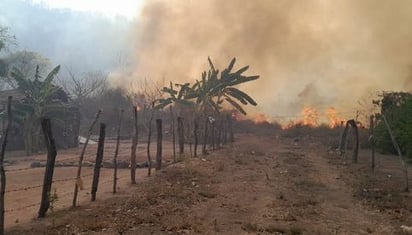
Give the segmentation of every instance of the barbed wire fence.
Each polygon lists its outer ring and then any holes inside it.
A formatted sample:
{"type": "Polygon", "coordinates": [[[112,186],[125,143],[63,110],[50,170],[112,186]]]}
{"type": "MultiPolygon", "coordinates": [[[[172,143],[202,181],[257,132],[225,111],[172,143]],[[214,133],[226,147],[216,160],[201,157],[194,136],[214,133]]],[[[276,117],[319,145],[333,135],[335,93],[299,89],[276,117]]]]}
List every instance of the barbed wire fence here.
{"type": "MultiPolygon", "coordinates": [[[[63,197],[72,196],[73,192],[67,189],[71,188],[66,185],[62,185],[61,183],[70,182],[74,184],[76,183],[76,179],[73,173],[73,177],[63,178],[58,178],[53,180],[52,183],[53,183],[52,187],[56,189],[62,188],[66,189],[62,193],[58,193],[59,198],[63,197]]],[[[6,195],[10,195],[10,197],[15,198],[17,197],[11,194],[24,192],[25,195],[29,194],[34,197],[36,189],[39,189],[43,187],[43,184],[35,184],[37,185],[26,186],[10,189],[5,191],[6,195]]],[[[6,209],[5,212],[8,213],[25,210],[26,209],[35,207],[40,205],[40,201],[35,203],[29,203],[15,207],[6,209]]],[[[5,171],[8,172],[28,172],[34,169],[40,169],[44,170],[44,167],[40,167],[34,168],[26,167],[28,168],[22,168],[5,171]]],[[[112,174],[108,174],[104,181],[100,183],[101,185],[113,182],[112,174]]],[[[90,179],[93,177],[93,173],[89,173],[91,174],[86,174],[81,176],[82,179],[90,179]]],[[[112,168],[101,168],[105,170],[105,174],[111,172],[112,168]]],[[[67,205],[58,205],[64,207],[70,207],[71,203],[67,199],[67,205]]],[[[124,176],[122,177],[118,177],[118,179],[122,179],[127,178],[124,176]]],[[[64,168],[63,166],[58,168],[64,168]]],[[[40,191],[39,193],[39,199],[40,197],[40,191]]],[[[85,188],[88,189],[89,187],[85,188]]]]}
{"type": "MultiPolygon", "coordinates": [[[[56,189],[64,188],[65,190],[57,194],[59,198],[65,198],[65,200],[58,200],[57,203],[60,208],[69,208],[71,205],[71,198],[74,193],[70,189],[76,182],[75,174],[73,171],[73,177],[61,178],[54,179],[52,182],[52,187],[56,189]],[[71,182],[70,186],[60,184],[66,182],[71,182]]],[[[23,193],[26,195],[31,195],[33,198],[40,199],[40,193],[39,189],[43,188],[43,183],[39,183],[39,184],[14,188],[9,189],[5,191],[6,198],[8,194],[10,198],[16,198],[15,193],[23,193]],[[38,190],[39,195],[36,197],[36,190],[38,190]]],[[[13,168],[9,166],[9,169],[6,168],[5,170],[9,177],[9,180],[20,176],[25,173],[30,174],[30,171],[40,170],[45,171],[45,166],[38,167],[30,166],[27,167],[13,168]]],[[[7,214],[30,210],[34,213],[36,208],[40,206],[40,201],[33,203],[31,201],[26,204],[20,205],[19,206],[5,209],[6,216],[7,218],[7,214]]],[[[104,175],[103,181],[99,182],[99,185],[106,185],[114,182],[114,180],[111,173],[114,168],[108,168],[102,167],[104,175]]],[[[63,169],[77,166],[74,164],[73,166],[59,166],[60,164],[72,161],[76,161],[76,164],[79,157],[75,155],[75,157],[64,158],[56,162],[55,175],[60,171],[57,169],[63,169]]],[[[89,174],[82,175],[81,178],[91,180],[93,173],[87,173],[89,174]]],[[[106,154],[104,158],[105,161],[111,161],[112,159],[110,154],[106,154]]],[[[127,175],[117,177],[117,180],[123,180],[129,177],[127,175]]],[[[93,156],[87,156],[86,161],[94,161],[93,156]]],[[[146,150],[140,150],[136,152],[140,155],[145,154],[146,150]]],[[[30,160],[33,162],[39,162],[43,160],[30,160]]],[[[93,164],[87,168],[92,171],[93,164]]],[[[88,187],[82,190],[88,190],[92,188],[88,187]]],[[[13,201],[12,205],[16,204],[13,201]]],[[[20,183],[24,185],[24,182],[20,183]]]]}

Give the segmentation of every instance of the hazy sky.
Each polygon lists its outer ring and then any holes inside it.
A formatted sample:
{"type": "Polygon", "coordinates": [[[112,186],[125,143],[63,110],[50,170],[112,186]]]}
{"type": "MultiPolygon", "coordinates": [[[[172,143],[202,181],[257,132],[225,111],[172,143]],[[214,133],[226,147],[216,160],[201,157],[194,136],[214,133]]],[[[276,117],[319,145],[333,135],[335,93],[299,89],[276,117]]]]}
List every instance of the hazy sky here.
{"type": "Polygon", "coordinates": [[[118,0],[116,5],[108,4],[115,1],[83,1],[73,0],[69,1],[51,0],[47,1],[41,0],[0,0],[0,24],[9,28],[11,34],[15,35],[18,43],[16,50],[28,50],[37,52],[52,60],[53,65],[60,65],[70,67],[79,72],[98,70],[111,71],[116,65],[120,56],[126,56],[128,52],[129,40],[128,33],[130,29],[133,15],[138,15],[139,1],[132,1],[118,0]]]}
{"type": "Polygon", "coordinates": [[[98,12],[106,15],[112,17],[119,15],[123,16],[129,19],[134,19],[138,15],[137,13],[140,9],[142,4],[141,0],[87,0],[31,0],[36,3],[44,4],[51,8],[66,8],[78,11],[93,12],[98,12]]]}

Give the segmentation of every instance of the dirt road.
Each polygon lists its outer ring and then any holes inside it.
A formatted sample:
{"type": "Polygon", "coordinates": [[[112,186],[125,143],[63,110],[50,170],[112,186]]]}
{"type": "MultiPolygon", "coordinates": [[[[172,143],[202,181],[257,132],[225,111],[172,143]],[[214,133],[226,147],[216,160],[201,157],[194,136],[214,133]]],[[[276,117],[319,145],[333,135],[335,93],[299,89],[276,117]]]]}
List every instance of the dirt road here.
{"type": "Polygon", "coordinates": [[[284,139],[273,136],[242,135],[237,142],[209,155],[204,158],[188,159],[157,172],[155,177],[134,187],[107,201],[88,205],[72,211],[60,211],[56,217],[56,225],[52,227],[50,219],[25,224],[10,230],[10,234],[25,234],[29,231],[36,234],[215,234],[371,234],[395,234],[400,232],[397,223],[386,213],[369,205],[355,195],[356,189],[352,183],[355,179],[355,175],[350,174],[347,167],[335,163],[337,156],[328,152],[327,148],[317,143],[303,140],[284,139]]]}

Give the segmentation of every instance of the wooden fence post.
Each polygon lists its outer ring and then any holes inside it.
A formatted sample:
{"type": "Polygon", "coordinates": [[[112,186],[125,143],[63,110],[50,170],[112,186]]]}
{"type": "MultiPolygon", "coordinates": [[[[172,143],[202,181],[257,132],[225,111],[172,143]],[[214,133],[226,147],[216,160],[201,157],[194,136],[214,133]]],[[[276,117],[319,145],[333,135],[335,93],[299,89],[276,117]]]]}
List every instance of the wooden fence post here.
{"type": "MultiPolygon", "coordinates": [[[[6,128],[6,121],[3,117],[2,122],[2,134],[4,135],[6,128]]],[[[6,108],[7,108],[5,104],[3,104],[3,109],[5,112],[6,108]]]]}
{"type": "Polygon", "coordinates": [[[409,188],[408,171],[407,166],[404,161],[403,158],[402,153],[399,146],[393,133],[385,116],[385,115],[382,114],[382,117],[386,126],[391,139],[394,147],[397,150],[400,162],[403,168],[404,175],[405,179],[405,192],[409,192],[409,188]]]}
{"type": "Polygon", "coordinates": [[[225,127],[225,122],[224,117],[220,116],[215,120],[215,121],[217,128],[217,132],[215,140],[215,144],[214,144],[216,149],[220,149],[224,142],[225,144],[227,140],[227,127],[225,127]]]}
{"type": "Polygon", "coordinates": [[[198,119],[199,118],[195,117],[194,122],[194,157],[197,157],[198,140],[198,130],[199,128],[198,123],[198,119]]]}
{"type": "Polygon", "coordinates": [[[232,144],[235,140],[233,128],[233,119],[231,115],[227,115],[228,122],[228,126],[229,132],[230,142],[232,142],[232,144]]]}
{"type": "Polygon", "coordinates": [[[215,151],[216,147],[216,120],[213,120],[211,123],[211,139],[210,137],[212,147],[212,151],[215,151]]]}
{"type": "Polygon", "coordinates": [[[172,130],[172,143],[173,147],[172,145],[173,151],[173,161],[176,162],[176,148],[175,144],[176,140],[175,133],[175,126],[173,110],[173,106],[170,106],[170,111],[172,130]]]}
{"type": "Polygon", "coordinates": [[[191,121],[188,121],[185,123],[186,125],[185,129],[184,127],[185,132],[184,134],[186,142],[188,142],[189,146],[190,157],[193,157],[193,153],[192,149],[193,141],[192,124],[191,121]]]}
{"type": "Polygon", "coordinates": [[[0,194],[0,235],[4,235],[5,207],[5,200],[6,176],[4,166],[4,158],[7,142],[9,132],[12,125],[12,114],[11,110],[12,96],[8,96],[7,110],[7,114],[8,118],[7,127],[5,127],[4,122],[3,120],[3,126],[2,141],[0,156],[0,175],[1,179],[0,194]]]}
{"type": "Polygon", "coordinates": [[[355,132],[355,144],[353,153],[352,157],[352,161],[353,163],[357,163],[358,161],[359,143],[359,131],[355,121],[353,121],[352,124],[352,126],[355,132]]]}
{"type": "Polygon", "coordinates": [[[120,134],[122,119],[124,110],[122,109],[120,113],[119,122],[118,124],[117,135],[116,145],[115,152],[113,160],[114,169],[113,180],[113,194],[117,193],[116,192],[117,182],[117,159],[119,150],[120,142],[120,134]]]}
{"type": "Polygon", "coordinates": [[[152,105],[151,115],[149,120],[148,127],[148,132],[147,149],[148,167],[148,176],[151,176],[152,163],[151,156],[151,152],[150,148],[151,144],[152,130],[152,124],[154,116],[154,105],[152,105]]]}
{"type": "Polygon", "coordinates": [[[98,188],[99,179],[100,173],[101,164],[103,159],[104,146],[105,136],[105,130],[106,126],[103,122],[100,125],[100,132],[99,137],[98,146],[95,163],[94,170],[92,186],[91,193],[91,201],[95,201],[96,199],[96,195],[98,188]]]}
{"type": "Polygon", "coordinates": [[[184,153],[185,149],[185,134],[184,130],[183,121],[182,117],[177,117],[177,135],[179,138],[179,153],[182,154],[184,153]]]}
{"type": "Polygon", "coordinates": [[[228,127],[230,115],[226,115],[225,117],[221,117],[221,123],[220,121],[221,129],[221,130],[219,134],[221,137],[218,138],[222,140],[219,140],[219,145],[222,144],[227,144],[228,140],[228,127]]]}
{"type": "Polygon", "coordinates": [[[47,159],[45,172],[43,185],[41,202],[40,207],[38,214],[38,217],[41,218],[45,217],[46,213],[49,208],[50,204],[50,195],[52,183],[55,164],[55,160],[57,155],[56,147],[52,132],[51,123],[49,118],[41,118],[41,124],[43,132],[45,138],[45,142],[47,150],[47,159]]]}
{"type": "Polygon", "coordinates": [[[354,131],[355,137],[354,151],[353,149],[352,161],[353,163],[357,163],[358,158],[359,144],[359,134],[357,126],[355,120],[351,119],[346,122],[346,125],[342,135],[339,148],[340,150],[340,155],[345,159],[346,159],[345,154],[346,150],[347,134],[351,126],[354,131]]]}
{"type": "Polygon", "coordinates": [[[372,114],[370,117],[370,138],[369,138],[371,145],[371,166],[373,172],[375,168],[375,145],[374,128],[374,117],[372,114]]]}
{"type": "Polygon", "coordinates": [[[157,119],[156,121],[157,131],[157,147],[156,164],[156,170],[160,170],[162,166],[162,121],[161,119],[157,119]]]}
{"type": "Polygon", "coordinates": [[[134,134],[132,140],[131,152],[130,169],[131,184],[136,184],[136,154],[138,142],[138,113],[137,106],[135,106],[133,107],[134,127],[134,134]]]}
{"type": "Polygon", "coordinates": [[[209,119],[206,115],[205,117],[204,126],[204,136],[203,145],[202,154],[205,155],[207,154],[206,146],[208,141],[208,129],[209,119]]]}
{"type": "Polygon", "coordinates": [[[77,172],[75,185],[74,190],[74,194],[72,203],[72,207],[76,207],[77,201],[78,190],[81,189],[82,183],[81,177],[82,163],[84,159],[84,155],[89,141],[93,131],[93,129],[98,120],[102,110],[100,109],[96,114],[95,118],[89,128],[87,137],[81,152],[78,163],[78,167],[77,172]]]}

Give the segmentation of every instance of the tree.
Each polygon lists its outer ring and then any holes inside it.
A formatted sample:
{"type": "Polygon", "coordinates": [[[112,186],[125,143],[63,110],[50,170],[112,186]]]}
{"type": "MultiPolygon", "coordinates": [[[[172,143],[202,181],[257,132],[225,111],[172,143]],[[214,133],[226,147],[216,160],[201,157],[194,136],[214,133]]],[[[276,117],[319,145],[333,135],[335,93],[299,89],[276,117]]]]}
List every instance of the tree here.
{"type": "MultiPolygon", "coordinates": [[[[0,25],[0,53],[6,49],[7,49],[9,45],[13,45],[16,44],[16,41],[14,36],[10,35],[9,30],[7,27],[4,27],[0,25]]],[[[3,82],[0,85],[1,85],[0,90],[2,90],[6,84],[4,81],[8,74],[8,72],[9,66],[7,62],[4,58],[0,58],[0,78],[3,82]]]]}
{"type": "Polygon", "coordinates": [[[245,66],[233,73],[232,70],[237,58],[233,58],[227,68],[220,73],[213,64],[210,58],[208,58],[210,69],[208,73],[202,72],[202,81],[197,81],[192,89],[194,90],[197,95],[197,99],[196,103],[200,104],[200,108],[204,111],[208,109],[212,109],[219,113],[222,108],[225,101],[235,109],[246,116],[246,112],[239,103],[246,105],[250,104],[256,106],[257,104],[250,96],[235,86],[252,81],[257,80],[260,76],[244,76],[243,73],[249,69],[249,66],[245,66]]]}
{"type": "MultiPolygon", "coordinates": [[[[107,124],[106,134],[113,135],[117,133],[116,128],[118,116],[119,113],[122,109],[125,110],[129,107],[133,106],[133,103],[127,98],[124,90],[120,88],[108,88],[103,91],[98,95],[92,97],[86,98],[81,102],[75,102],[79,104],[80,111],[81,115],[82,123],[87,120],[93,120],[98,109],[102,109],[104,111],[104,115],[100,118],[101,122],[107,124]]],[[[132,131],[129,127],[134,123],[129,119],[124,120],[124,124],[121,131],[126,135],[132,134],[132,131]]],[[[87,127],[83,126],[82,130],[86,130],[87,127]]],[[[87,133],[83,132],[81,134],[85,135],[87,133]]]]}
{"type": "MultiPolygon", "coordinates": [[[[374,101],[374,104],[380,107],[380,112],[377,116],[385,115],[389,126],[390,126],[403,154],[411,159],[412,155],[412,144],[410,141],[412,138],[412,121],[410,117],[412,116],[412,94],[408,92],[383,92],[380,99],[374,101]]],[[[393,147],[390,136],[386,129],[385,124],[381,119],[375,128],[376,145],[381,152],[384,152],[396,154],[396,149],[393,147]]]]}
{"type": "MultiPolygon", "coordinates": [[[[249,66],[243,67],[235,72],[231,72],[237,59],[233,58],[228,67],[220,73],[215,67],[210,58],[208,58],[210,68],[208,72],[203,72],[202,75],[201,80],[197,80],[192,86],[190,83],[178,84],[173,85],[172,81],[169,87],[165,87],[161,90],[166,94],[166,97],[157,100],[157,107],[161,109],[171,104],[184,105],[184,106],[194,108],[194,117],[195,127],[198,127],[198,120],[202,115],[205,120],[204,135],[205,137],[204,144],[206,143],[207,135],[207,127],[209,120],[208,115],[219,115],[225,102],[246,116],[246,112],[242,106],[250,104],[256,107],[257,103],[250,96],[235,86],[255,80],[260,76],[244,76],[243,73],[248,70],[249,66]]],[[[195,143],[197,143],[197,129],[194,131],[195,143]]]]}
{"type": "Polygon", "coordinates": [[[161,90],[168,95],[167,97],[158,100],[158,107],[163,108],[173,103],[188,105],[194,104],[196,111],[204,113],[211,111],[221,112],[219,111],[223,109],[223,104],[225,101],[231,106],[246,116],[246,112],[241,106],[250,104],[256,106],[257,104],[250,96],[235,86],[259,79],[259,76],[244,76],[243,73],[249,69],[249,65],[244,67],[233,73],[232,70],[237,58],[233,58],[228,67],[220,73],[215,67],[210,58],[208,58],[210,70],[202,73],[202,79],[196,81],[191,87],[190,83],[180,84],[174,84],[179,90],[174,89],[172,82],[169,87],[165,87],[161,90]]]}
{"type": "Polygon", "coordinates": [[[75,101],[81,105],[86,99],[93,97],[99,96],[107,90],[107,79],[108,75],[101,71],[94,71],[85,73],[81,75],[75,74],[72,69],[66,67],[69,77],[69,78],[63,81],[60,81],[60,85],[69,93],[70,93],[72,97],[75,101]]]}
{"type": "Polygon", "coordinates": [[[37,52],[23,50],[12,53],[8,55],[3,59],[3,64],[4,62],[2,81],[6,83],[9,87],[13,88],[17,88],[18,85],[13,77],[9,76],[10,69],[17,68],[24,77],[27,78],[34,79],[37,73],[42,74],[46,73],[50,68],[50,61],[37,52]]]}
{"type": "Polygon", "coordinates": [[[53,85],[53,81],[60,69],[60,66],[57,66],[49,73],[43,81],[39,71],[38,66],[33,80],[25,77],[21,70],[15,67],[12,69],[11,76],[16,83],[18,90],[23,93],[25,97],[23,101],[14,105],[15,121],[16,122],[23,126],[24,130],[23,132],[26,152],[28,155],[39,150],[40,130],[40,118],[47,116],[52,117],[57,121],[66,116],[71,115],[64,107],[61,101],[67,101],[68,97],[65,96],[65,94],[60,87],[53,85]]]}
{"type": "Polygon", "coordinates": [[[0,52],[5,49],[11,44],[12,45],[16,44],[16,40],[15,36],[11,35],[9,32],[9,28],[5,27],[0,25],[0,52]]]}

